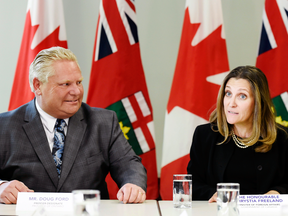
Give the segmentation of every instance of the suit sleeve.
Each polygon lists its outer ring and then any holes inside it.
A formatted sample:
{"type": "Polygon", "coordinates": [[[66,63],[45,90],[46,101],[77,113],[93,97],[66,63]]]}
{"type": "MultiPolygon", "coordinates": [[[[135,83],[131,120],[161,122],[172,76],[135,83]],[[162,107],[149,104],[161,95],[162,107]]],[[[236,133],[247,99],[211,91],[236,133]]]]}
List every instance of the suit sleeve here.
{"type": "Polygon", "coordinates": [[[110,172],[111,176],[120,189],[125,183],[131,183],[136,185],[140,187],[146,191],[147,187],[147,176],[145,167],[142,165],[140,157],[136,155],[134,151],[124,136],[120,128],[116,114],[113,114],[113,119],[111,139],[109,150],[110,172]]]}
{"type": "Polygon", "coordinates": [[[277,153],[280,155],[278,157],[280,161],[280,165],[276,168],[279,170],[277,179],[274,179],[274,183],[272,185],[269,190],[275,190],[279,192],[281,194],[287,194],[288,192],[288,162],[287,164],[288,158],[288,130],[286,127],[280,126],[283,129],[278,129],[277,134],[277,138],[272,148],[273,148],[277,149],[277,153]]]}
{"type": "Polygon", "coordinates": [[[209,153],[211,149],[209,145],[212,142],[209,142],[209,132],[210,126],[206,125],[205,127],[200,127],[198,126],[195,130],[194,134],[191,148],[190,153],[190,160],[188,164],[187,171],[190,174],[192,174],[192,200],[209,200],[216,191],[216,185],[212,186],[208,184],[207,173],[208,171],[209,153]]]}

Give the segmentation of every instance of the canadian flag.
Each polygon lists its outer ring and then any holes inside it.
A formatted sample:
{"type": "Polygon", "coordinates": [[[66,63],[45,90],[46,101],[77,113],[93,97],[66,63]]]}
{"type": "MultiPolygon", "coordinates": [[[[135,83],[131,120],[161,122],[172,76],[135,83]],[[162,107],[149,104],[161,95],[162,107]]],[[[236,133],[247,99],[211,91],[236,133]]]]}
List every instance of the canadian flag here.
{"type": "Polygon", "coordinates": [[[200,124],[206,123],[212,110],[216,107],[216,103],[218,91],[224,77],[229,71],[229,67],[227,53],[222,14],[221,0],[186,0],[184,20],[181,39],[176,67],[166,112],[164,129],[163,152],[160,183],[160,195],[163,200],[172,200],[172,194],[173,174],[183,174],[187,173],[187,166],[190,159],[189,154],[191,146],[194,129],[200,124]]]}
{"type": "Polygon", "coordinates": [[[67,48],[67,43],[65,26],[63,9],[62,0],[29,0],[28,3],[27,11],[23,35],[17,64],[11,93],[9,106],[8,110],[12,110],[28,102],[34,98],[34,95],[31,91],[29,84],[29,69],[30,65],[38,53],[43,49],[55,46],[59,46],[67,48]]]}
{"type": "Polygon", "coordinates": [[[288,17],[287,13],[288,9],[288,1],[278,0],[266,0],[263,15],[262,29],[260,42],[259,51],[257,59],[256,66],[264,72],[268,80],[271,95],[275,108],[276,116],[276,122],[288,127],[288,86],[287,82],[288,76],[288,63],[287,59],[288,51],[288,17]]]}
{"type": "MultiPolygon", "coordinates": [[[[142,162],[147,171],[147,199],[157,199],[159,195],[156,159],[155,141],[153,117],[152,108],[148,92],[143,68],[141,60],[136,18],[136,12],[134,0],[101,0],[99,10],[99,14],[96,32],[92,66],[89,86],[87,99],[87,103],[91,106],[104,108],[112,110],[116,112],[122,132],[137,155],[142,158],[142,162]]],[[[115,199],[118,189],[117,185],[115,184],[110,175],[106,179],[110,198],[115,199]]]]}

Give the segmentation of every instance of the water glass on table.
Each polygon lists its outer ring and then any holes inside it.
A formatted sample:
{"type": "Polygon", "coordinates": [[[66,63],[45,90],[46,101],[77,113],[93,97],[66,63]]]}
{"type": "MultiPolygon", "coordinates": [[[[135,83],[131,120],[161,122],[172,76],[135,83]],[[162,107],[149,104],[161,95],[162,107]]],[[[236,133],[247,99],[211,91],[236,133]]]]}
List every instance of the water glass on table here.
{"type": "Polygon", "coordinates": [[[100,191],[98,190],[76,190],[72,191],[73,196],[74,214],[76,216],[95,216],[99,215],[100,194],[100,191]]]}
{"type": "Polygon", "coordinates": [[[175,208],[190,208],[192,205],[192,175],[190,174],[176,174],[178,175],[173,175],[173,204],[175,208]]]}
{"type": "Polygon", "coordinates": [[[217,186],[217,207],[218,211],[217,212],[217,216],[237,216],[239,215],[238,202],[239,188],[239,184],[237,183],[218,183],[217,186]]]}

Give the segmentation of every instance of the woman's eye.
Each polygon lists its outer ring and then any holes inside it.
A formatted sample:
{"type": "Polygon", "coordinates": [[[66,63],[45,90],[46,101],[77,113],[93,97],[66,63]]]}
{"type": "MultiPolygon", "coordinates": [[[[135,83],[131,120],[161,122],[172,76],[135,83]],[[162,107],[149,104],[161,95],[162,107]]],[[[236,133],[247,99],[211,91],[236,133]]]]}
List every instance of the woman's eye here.
{"type": "Polygon", "coordinates": [[[227,91],[225,94],[227,96],[231,96],[231,93],[227,91]]]}
{"type": "Polygon", "coordinates": [[[240,97],[242,99],[246,99],[248,97],[244,94],[241,94],[240,97]]]}

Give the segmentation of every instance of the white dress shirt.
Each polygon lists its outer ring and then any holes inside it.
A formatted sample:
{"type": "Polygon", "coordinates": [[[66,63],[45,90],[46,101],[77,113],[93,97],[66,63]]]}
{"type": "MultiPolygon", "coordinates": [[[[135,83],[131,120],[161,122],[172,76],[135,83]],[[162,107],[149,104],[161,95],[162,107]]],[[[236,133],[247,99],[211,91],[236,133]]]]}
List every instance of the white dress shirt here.
{"type": "MultiPolygon", "coordinates": [[[[36,102],[36,108],[38,111],[40,115],[40,118],[44,128],[49,145],[51,151],[51,153],[53,148],[54,142],[54,129],[57,118],[54,117],[48,114],[43,110],[42,109],[37,102],[37,99],[36,102]]],[[[70,118],[67,118],[63,120],[66,122],[66,126],[64,127],[64,131],[65,135],[67,134],[67,130],[69,119],[70,118]]]]}

